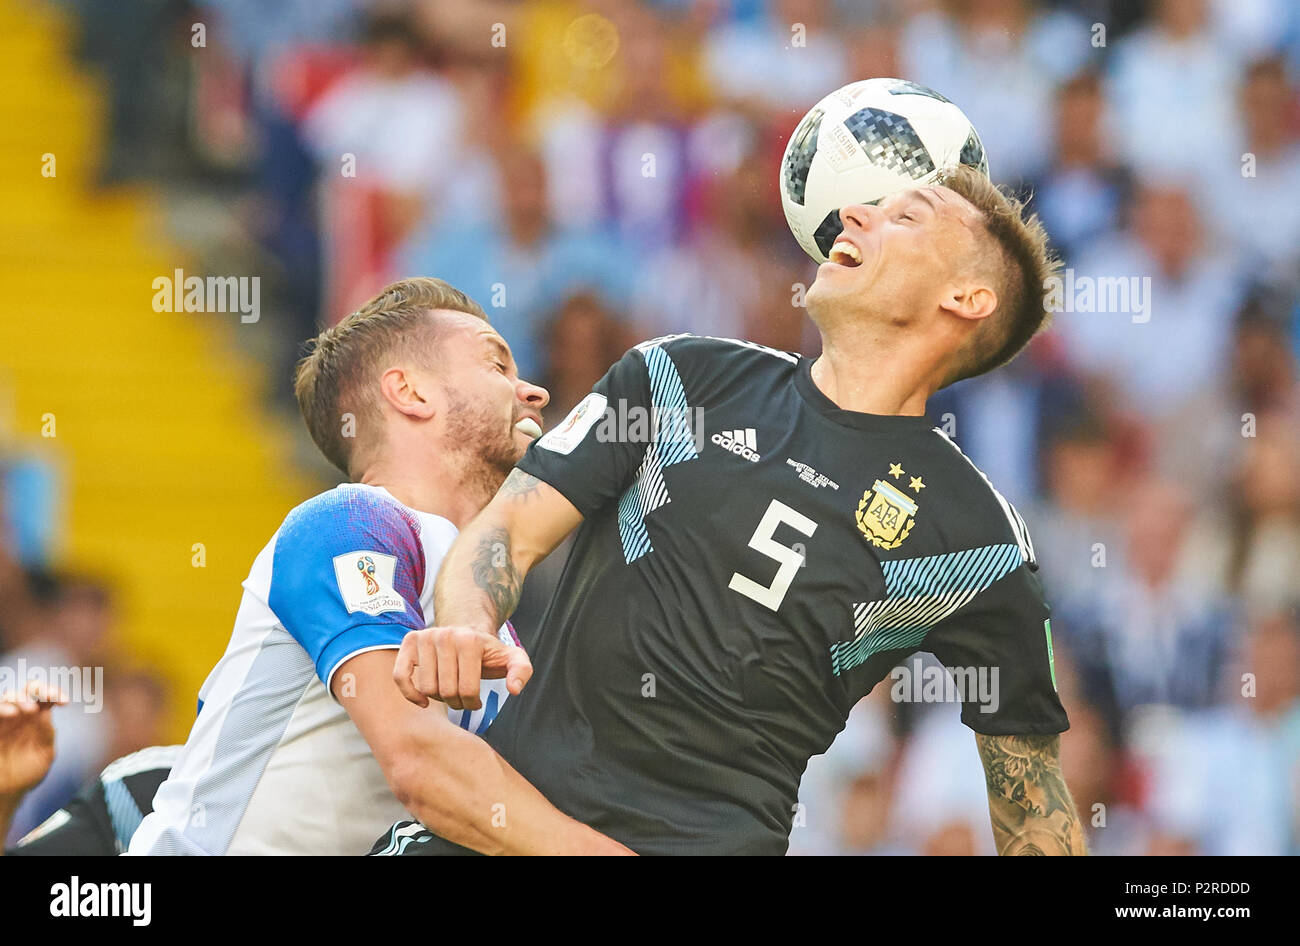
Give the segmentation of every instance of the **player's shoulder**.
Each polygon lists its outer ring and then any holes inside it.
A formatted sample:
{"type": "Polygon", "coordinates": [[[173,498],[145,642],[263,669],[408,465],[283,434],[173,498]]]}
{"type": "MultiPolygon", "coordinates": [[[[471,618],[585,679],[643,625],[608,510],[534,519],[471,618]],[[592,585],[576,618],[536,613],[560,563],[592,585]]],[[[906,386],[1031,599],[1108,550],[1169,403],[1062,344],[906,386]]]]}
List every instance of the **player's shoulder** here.
{"type": "Polygon", "coordinates": [[[322,565],[332,561],[335,572],[355,577],[354,570],[381,576],[385,573],[411,573],[418,595],[428,564],[438,561],[454,538],[455,527],[436,517],[422,518],[381,489],[363,484],[344,484],[309,499],[290,512],[268,546],[267,557],[254,564],[253,573],[281,590],[302,581],[311,582],[322,565]]]}
{"type": "Polygon", "coordinates": [[[732,393],[739,387],[749,385],[768,390],[793,376],[802,356],[741,339],[681,334],[651,339],[634,347],[644,360],[652,383],[675,375],[684,383],[686,398],[693,403],[721,389],[732,393]]]}
{"type": "Polygon", "coordinates": [[[644,353],[658,348],[670,354],[674,361],[690,362],[698,360],[711,361],[718,359],[729,359],[765,361],[797,367],[801,356],[743,339],[697,335],[685,333],[662,336],[644,341],[634,346],[634,350],[644,353]]]}
{"type": "Polygon", "coordinates": [[[930,497],[946,505],[944,520],[953,544],[965,547],[992,545],[1015,545],[1023,562],[1036,566],[1035,554],[1027,525],[1012,503],[1000,492],[990,479],[942,429],[935,427],[933,431],[932,458],[936,466],[934,482],[936,489],[930,497]]]}
{"type": "Polygon", "coordinates": [[[349,540],[359,532],[405,544],[422,533],[420,518],[382,489],[359,483],[345,483],[312,497],[290,511],[279,530],[280,544],[290,545],[301,539],[326,544],[334,537],[349,540]]]}
{"type": "Polygon", "coordinates": [[[185,746],[178,745],[151,746],[119,758],[108,764],[100,774],[100,782],[124,781],[146,773],[162,771],[167,773],[173,766],[185,746]]]}
{"type": "Polygon", "coordinates": [[[99,786],[114,832],[117,850],[125,850],[139,822],[153,810],[153,799],[159,787],[168,777],[180,758],[184,745],[168,745],[149,747],[120,758],[109,764],[100,775],[99,786]]]}

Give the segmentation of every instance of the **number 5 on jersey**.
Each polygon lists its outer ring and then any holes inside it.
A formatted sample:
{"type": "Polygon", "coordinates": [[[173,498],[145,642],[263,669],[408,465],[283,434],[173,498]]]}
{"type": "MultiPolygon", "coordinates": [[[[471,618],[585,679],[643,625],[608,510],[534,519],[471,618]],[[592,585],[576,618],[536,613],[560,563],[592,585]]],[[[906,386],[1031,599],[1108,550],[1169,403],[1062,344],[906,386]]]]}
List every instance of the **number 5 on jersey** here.
{"type": "Polygon", "coordinates": [[[778,562],[780,566],[768,587],[735,572],[731,577],[728,588],[748,597],[774,611],[778,610],[793,580],[805,560],[799,552],[774,540],[773,535],[779,524],[786,523],[807,537],[812,536],[818,526],[815,522],[788,506],[776,500],[772,500],[749,541],[748,546],[778,562]]]}

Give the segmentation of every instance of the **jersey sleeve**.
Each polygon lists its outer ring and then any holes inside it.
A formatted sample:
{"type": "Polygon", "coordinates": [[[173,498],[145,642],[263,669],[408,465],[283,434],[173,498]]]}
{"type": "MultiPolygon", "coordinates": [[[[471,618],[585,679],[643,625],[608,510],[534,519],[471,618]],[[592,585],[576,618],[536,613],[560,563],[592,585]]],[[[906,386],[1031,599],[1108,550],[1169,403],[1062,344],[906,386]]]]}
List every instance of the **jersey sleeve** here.
{"type": "Polygon", "coordinates": [[[96,779],[44,822],[4,852],[6,856],[115,856],[119,852],[111,818],[100,783],[96,779]]]}
{"type": "Polygon", "coordinates": [[[650,366],[655,362],[665,374],[670,371],[678,392],[682,386],[668,355],[659,347],[639,346],[626,352],[560,424],[533,443],[517,467],[558,489],[586,518],[621,495],[633,480],[645,458],[648,445],[653,441],[656,398],[652,392],[650,366]]]}
{"type": "Polygon", "coordinates": [[[425,582],[426,566],[418,521],[396,502],[368,489],[337,489],[299,507],[287,518],[276,539],[268,603],[280,623],[309,654],[327,691],[333,671],[349,657],[368,650],[399,647],[406,632],[426,626],[419,599],[425,582]]]}
{"type": "Polygon", "coordinates": [[[1023,562],[930,632],[925,643],[955,677],[960,673],[968,680],[983,681],[972,687],[968,684],[962,707],[962,721],[971,729],[984,735],[1020,735],[1061,733],[1069,728],[1068,718],[1057,694],[1051,636],[1050,612],[1032,564],[1023,562]]]}

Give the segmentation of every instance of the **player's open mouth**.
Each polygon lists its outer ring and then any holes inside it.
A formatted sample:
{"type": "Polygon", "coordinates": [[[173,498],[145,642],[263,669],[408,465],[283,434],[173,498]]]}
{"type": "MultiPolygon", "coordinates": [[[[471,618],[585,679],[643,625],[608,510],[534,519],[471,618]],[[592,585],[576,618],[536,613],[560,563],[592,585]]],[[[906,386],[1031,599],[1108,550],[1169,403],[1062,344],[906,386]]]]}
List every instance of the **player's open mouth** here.
{"type": "Polygon", "coordinates": [[[538,439],[542,434],[542,429],[536,421],[528,416],[515,423],[514,427],[532,439],[538,439]]]}
{"type": "Polygon", "coordinates": [[[861,253],[857,247],[846,240],[841,239],[836,241],[832,247],[828,257],[831,262],[848,267],[855,267],[861,264],[862,260],[861,253]]]}

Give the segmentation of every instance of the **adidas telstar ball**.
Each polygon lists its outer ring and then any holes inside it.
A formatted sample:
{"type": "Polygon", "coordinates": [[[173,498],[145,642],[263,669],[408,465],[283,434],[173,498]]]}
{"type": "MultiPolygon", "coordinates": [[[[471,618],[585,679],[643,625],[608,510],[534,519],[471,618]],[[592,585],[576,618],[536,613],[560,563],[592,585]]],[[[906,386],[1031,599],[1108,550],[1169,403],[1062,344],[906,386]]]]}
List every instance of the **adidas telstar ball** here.
{"type": "Polygon", "coordinates": [[[988,173],[988,165],[978,133],[959,108],[939,93],[909,81],[878,77],[849,84],[826,96],[805,115],[790,138],[780,168],[780,192],[787,223],[800,245],[816,262],[823,263],[842,228],[839,209],[852,203],[874,203],[898,191],[935,182],[941,171],[961,163],[988,173]]]}

